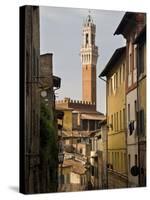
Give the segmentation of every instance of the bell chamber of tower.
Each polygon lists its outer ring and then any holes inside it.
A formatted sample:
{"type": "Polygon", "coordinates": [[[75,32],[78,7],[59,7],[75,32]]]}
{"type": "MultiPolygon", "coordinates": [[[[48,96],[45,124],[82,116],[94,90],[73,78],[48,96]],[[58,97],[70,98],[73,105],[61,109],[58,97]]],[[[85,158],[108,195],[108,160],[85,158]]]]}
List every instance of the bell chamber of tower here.
{"type": "Polygon", "coordinates": [[[98,48],[95,44],[96,28],[96,26],[93,21],[90,15],[89,14],[84,24],[83,25],[83,38],[81,47],[80,52],[82,67],[82,100],[85,101],[87,101],[96,104],[96,67],[98,55],[98,48]]]}

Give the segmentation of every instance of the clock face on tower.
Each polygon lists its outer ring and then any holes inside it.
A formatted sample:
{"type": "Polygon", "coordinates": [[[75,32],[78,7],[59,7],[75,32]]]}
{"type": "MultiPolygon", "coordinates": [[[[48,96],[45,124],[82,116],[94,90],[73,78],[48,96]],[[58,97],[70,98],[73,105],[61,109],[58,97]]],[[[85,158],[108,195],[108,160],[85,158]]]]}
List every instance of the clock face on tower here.
{"type": "Polygon", "coordinates": [[[42,92],[41,90],[41,95],[44,99],[47,95],[47,91],[43,90],[42,92]]]}

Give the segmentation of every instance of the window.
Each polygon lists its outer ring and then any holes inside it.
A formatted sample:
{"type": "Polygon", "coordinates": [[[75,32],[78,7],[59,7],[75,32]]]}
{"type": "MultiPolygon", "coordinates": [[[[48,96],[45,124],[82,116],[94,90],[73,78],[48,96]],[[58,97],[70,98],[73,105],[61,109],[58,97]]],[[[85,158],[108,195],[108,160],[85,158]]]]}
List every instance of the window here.
{"type": "Polygon", "coordinates": [[[139,71],[138,69],[139,73],[139,75],[144,72],[144,45],[143,44],[139,46],[139,55],[138,53],[139,59],[138,57],[139,61],[139,69],[138,67],[139,71]]]}
{"type": "Polygon", "coordinates": [[[112,81],[110,78],[109,83],[109,87],[108,85],[109,90],[109,94],[107,95],[111,95],[112,89],[112,85],[111,87],[112,81]]]}
{"type": "Polygon", "coordinates": [[[145,133],[144,122],[144,110],[140,110],[139,113],[139,134],[144,134],[145,133]]]}
{"type": "Polygon", "coordinates": [[[110,82],[109,81],[107,85],[106,86],[107,94],[109,97],[110,93],[110,82]]]}
{"type": "Polygon", "coordinates": [[[88,32],[86,35],[86,44],[88,44],[88,32]]]}
{"type": "Polygon", "coordinates": [[[77,138],[77,143],[81,143],[81,138],[79,138],[78,140],[77,138]]]}
{"type": "Polygon", "coordinates": [[[95,121],[93,120],[89,120],[89,129],[91,130],[95,130],[95,121]]]}
{"type": "Polygon", "coordinates": [[[123,168],[123,153],[121,151],[121,171],[123,168]]]}
{"type": "Polygon", "coordinates": [[[110,116],[107,116],[107,120],[108,124],[108,126],[110,122],[109,117],[110,116]]]}
{"type": "Polygon", "coordinates": [[[116,74],[116,90],[118,87],[118,71],[116,74]]]}
{"type": "Polygon", "coordinates": [[[113,132],[113,115],[111,115],[111,120],[112,130],[113,132]]]}
{"type": "Polygon", "coordinates": [[[82,186],[83,184],[83,178],[84,177],[80,176],[80,182],[82,186]]]}
{"type": "Polygon", "coordinates": [[[119,152],[117,152],[117,168],[119,171],[119,152]]]}
{"type": "Polygon", "coordinates": [[[137,66],[137,47],[135,47],[134,50],[134,68],[138,67],[137,66]]]}
{"type": "Polygon", "coordinates": [[[125,168],[126,165],[126,162],[127,158],[126,157],[126,153],[124,153],[124,170],[126,170],[126,166],[125,168]]]}
{"type": "Polygon", "coordinates": [[[111,95],[113,92],[113,81],[111,77],[111,95]]]}
{"type": "Polygon", "coordinates": [[[60,177],[61,184],[64,184],[65,182],[63,173],[60,177]]]}
{"type": "Polygon", "coordinates": [[[135,117],[135,120],[137,120],[137,101],[135,99],[134,104],[135,117]]]}
{"type": "Polygon", "coordinates": [[[120,110],[120,130],[122,130],[122,112],[120,110]]]}
{"type": "Polygon", "coordinates": [[[118,111],[116,114],[116,128],[118,132],[118,111]]]}
{"type": "Polygon", "coordinates": [[[114,168],[116,169],[117,168],[116,164],[117,166],[117,152],[113,153],[115,154],[114,163],[114,168]]]}
{"type": "Polygon", "coordinates": [[[126,126],[125,123],[126,125],[125,118],[125,109],[123,109],[123,126],[124,130],[126,126]]]}
{"type": "Polygon", "coordinates": [[[88,121],[86,120],[82,120],[82,124],[83,130],[86,130],[84,131],[88,130],[88,121]]]}
{"type": "Polygon", "coordinates": [[[130,104],[128,104],[128,124],[130,121],[130,104]]]}
{"type": "Polygon", "coordinates": [[[94,176],[94,166],[91,166],[91,175],[94,176]]]}
{"type": "Polygon", "coordinates": [[[80,154],[82,154],[82,148],[80,148],[80,154]]]}
{"type": "Polygon", "coordinates": [[[120,72],[119,75],[120,85],[122,81],[122,77],[121,72],[122,74],[121,66],[119,72],[120,72]]]}
{"type": "Polygon", "coordinates": [[[114,82],[114,88],[116,91],[116,74],[114,74],[114,80],[113,78],[114,82]]]}
{"type": "Polygon", "coordinates": [[[66,174],[64,182],[66,183],[64,184],[70,184],[70,174],[66,174]]]}
{"type": "Polygon", "coordinates": [[[112,164],[114,167],[114,152],[112,152],[112,164]]]}
{"type": "Polygon", "coordinates": [[[116,114],[114,112],[114,131],[116,131],[116,114]]]}
{"type": "Polygon", "coordinates": [[[94,45],[94,34],[92,34],[91,37],[91,44],[94,45]]]}
{"type": "Polygon", "coordinates": [[[132,54],[130,52],[129,57],[129,66],[128,73],[129,75],[131,71],[132,61],[132,54]]]}

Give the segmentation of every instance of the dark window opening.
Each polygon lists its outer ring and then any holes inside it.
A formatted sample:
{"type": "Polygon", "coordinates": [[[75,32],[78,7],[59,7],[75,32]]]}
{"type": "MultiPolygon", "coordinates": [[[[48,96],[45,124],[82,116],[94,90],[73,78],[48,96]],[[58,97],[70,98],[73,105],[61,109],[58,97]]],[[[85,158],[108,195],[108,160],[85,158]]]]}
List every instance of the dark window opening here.
{"type": "Polygon", "coordinates": [[[143,44],[139,46],[139,50],[138,57],[139,61],[138,70],[138,75],[139,75],[144,72],[144,45],[143,44]]]}
{"type": "Polygon", "coordinates": [[[91,166],[91,175],[94,176],[94,166],[91,166]]]}
{"type": "Polygon", "coordinates": [[[140,110],[139,113],[139,124],[138,122],[139,126],[139,134],[144,134],[145,130],[144,125],[144,110],[140,110]]]}
{"type": "Polygon", "coordinates": [[[95,121],[94,120],[90,120],[89,123],[89,127],[90,125],[89,129],[91,130],[95,130],[95,121]]]}
{"type": "Polygon", "coordinates": [[[93,46],[95,41],[94,40],[94,34],[92,34],[91,37],[91,43],[93,46]]]}
{"type": "Polygon", "coordinates": [[[88,34],[86,34],[86,44],[88,44],[88,34]]]}
{"type": "Polygon", "coordinates": [[[83,120],[82,122],[83,130],[88,130],[88,121],[87,120],[83,120]]]}
{"type": "Polygon", "coordinates": [[[80,154],[82,154],[82,148],[80,148],[80,154]]]}
{"type": "Polygon", "coordinates": [[[137,166],[137,154],[135,154],[135,166],[137,166]]]}

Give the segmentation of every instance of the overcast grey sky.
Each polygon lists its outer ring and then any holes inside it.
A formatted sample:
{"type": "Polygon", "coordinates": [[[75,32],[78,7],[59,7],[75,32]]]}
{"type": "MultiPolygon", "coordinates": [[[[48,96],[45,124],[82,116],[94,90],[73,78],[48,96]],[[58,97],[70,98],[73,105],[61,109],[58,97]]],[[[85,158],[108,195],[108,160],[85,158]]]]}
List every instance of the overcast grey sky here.
{"type": "MultiPolygon", "coordinates": [[[[86,18],[88,14],[88,9],[68,8],[46,7],[40,7],[40,44],[41,54],[48,53],[53,53],[53,73],[61,78],[61,88],[57,92],[57,99],[62,99],[65,97],[69,97],[76,100],[82,100],[82,71],[79,53],[80,53],[80,49],[82,40],[82,34],[83,22],[86,18]]],[[[101,81],[98,76],[105,66],[116,49],[126,44],[122,36],[113,36],[113,32],[114,33],[124,14],[124,12],[118,11],[91,10],[91,15],[96,25],[96,44],[99,49],[99,56],[97,66],[97,110],[105,113],[105,99],[106,101],[105,92],[105,82],[101,81]]]]}

